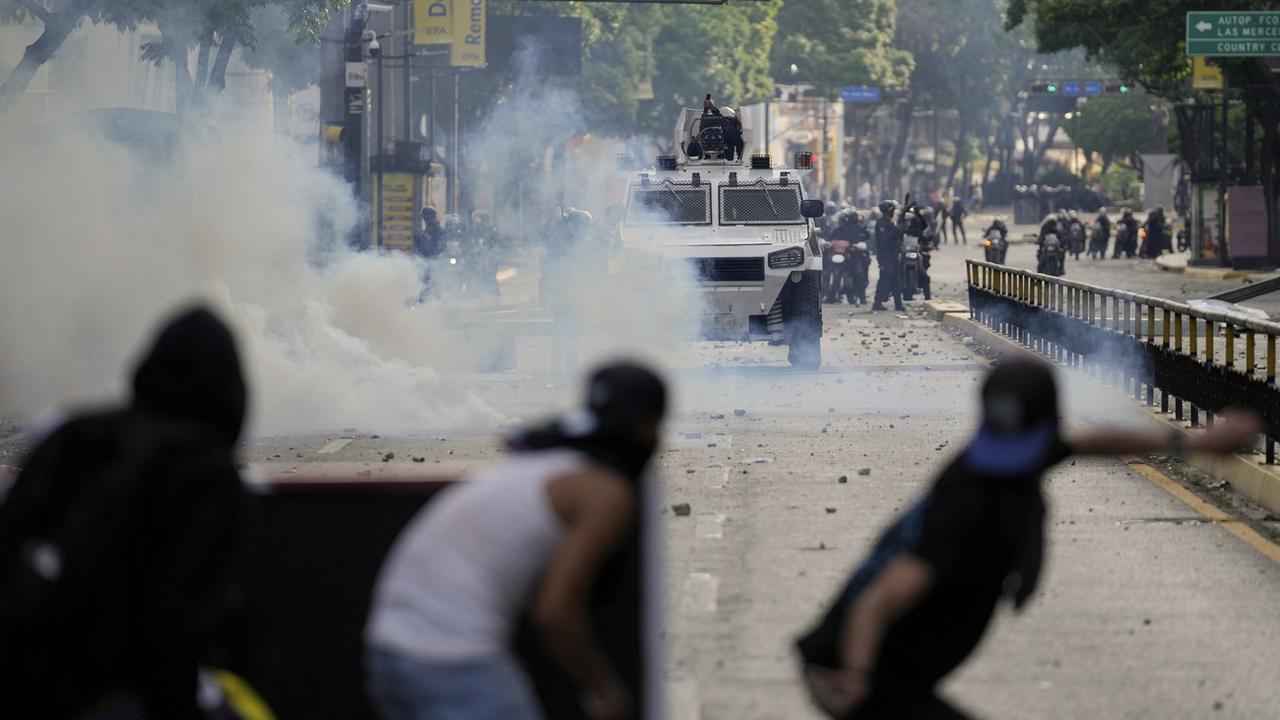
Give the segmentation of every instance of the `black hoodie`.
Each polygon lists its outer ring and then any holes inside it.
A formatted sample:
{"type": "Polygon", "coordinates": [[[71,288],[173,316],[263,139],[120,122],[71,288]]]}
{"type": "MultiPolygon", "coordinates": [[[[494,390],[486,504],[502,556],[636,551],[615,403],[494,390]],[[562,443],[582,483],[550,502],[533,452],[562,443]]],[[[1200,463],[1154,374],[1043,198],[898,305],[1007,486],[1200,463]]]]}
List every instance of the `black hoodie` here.
{"type": "Polygon", "coordinates": [[[0,685],[0,717],[69,717],[107,695],[133,696],[155,718],[195,718],[195,666],[222,614],[227,575],[234,549],[241,488],[233,454],[245,413],[246,395],[235,344],[228,329],[207,310],[192,308],[168,323],[136,370],[133,402],[126,408],[74,417],[31,451],[0,512],[0,685]]]}

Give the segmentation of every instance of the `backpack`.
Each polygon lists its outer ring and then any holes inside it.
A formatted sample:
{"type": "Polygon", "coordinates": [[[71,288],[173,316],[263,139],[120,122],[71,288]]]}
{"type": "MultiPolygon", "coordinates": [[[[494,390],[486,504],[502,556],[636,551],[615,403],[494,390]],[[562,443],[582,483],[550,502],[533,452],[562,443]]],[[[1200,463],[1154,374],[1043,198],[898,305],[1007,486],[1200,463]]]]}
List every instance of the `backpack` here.
{"type": "Polygon", "coordinates": [[[151,487],[168,446],[181,435],[135,413],[124,411],[77,418],[62,426],[31,451],[0,509],[0,648],[0,671],[9,683],[32,689],[0,700],[0,716],[11,703],[40,702],[40,715],[53,718],[70,711],[101,691],[100,682],[108,682],[123,650],[134,641],[134,616],[146,589],[134,581],[147,556],[144,530],[151,487]]]}

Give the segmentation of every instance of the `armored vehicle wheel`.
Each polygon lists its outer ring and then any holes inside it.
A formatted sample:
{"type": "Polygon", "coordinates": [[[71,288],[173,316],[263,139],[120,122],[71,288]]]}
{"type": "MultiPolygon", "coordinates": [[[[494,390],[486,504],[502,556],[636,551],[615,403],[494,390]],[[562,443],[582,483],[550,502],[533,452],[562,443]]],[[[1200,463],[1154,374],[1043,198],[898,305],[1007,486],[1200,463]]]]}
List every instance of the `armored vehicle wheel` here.
{"type": "Polygon", "coordinates": [[[817,369],[821,364],[822,313],[821,306],[821,274],[816,271],[805,271],[800,282],[788,284],[788,299],[784,307],[785,332],[788,345],[788,359],[793,367],[804,369],[817,369]]]}

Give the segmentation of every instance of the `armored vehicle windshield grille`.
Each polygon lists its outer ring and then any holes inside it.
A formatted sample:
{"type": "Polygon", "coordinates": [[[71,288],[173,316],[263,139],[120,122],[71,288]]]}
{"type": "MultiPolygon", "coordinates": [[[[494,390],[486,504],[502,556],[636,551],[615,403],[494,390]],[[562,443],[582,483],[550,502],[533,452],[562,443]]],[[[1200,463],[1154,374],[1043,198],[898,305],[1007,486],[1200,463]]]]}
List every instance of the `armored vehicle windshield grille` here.
{"type": "Polygon", "coordinates": [[[699,281],[706,282],[762,282],[765,276],[764,257],[721,257],[719,258],[694,258],[689,261],[692,265],[699,281]]]}
{"type": "Polygon", "coordinates": [[[710,185],[704,183],[699,185],[664,181],[650,186],[636,185],[631,186],[627,220],[628,224],[662,224],[711,225],[710,185]]]}
{"type": "Polygon", "coordinates": [[[724,225],[804,225],[805,221],[800,212],[801,194],[798,185],[767,185],[763,179],[754,184],[738,186],[720,185],[720,195],[719,224],[724,225]]]}

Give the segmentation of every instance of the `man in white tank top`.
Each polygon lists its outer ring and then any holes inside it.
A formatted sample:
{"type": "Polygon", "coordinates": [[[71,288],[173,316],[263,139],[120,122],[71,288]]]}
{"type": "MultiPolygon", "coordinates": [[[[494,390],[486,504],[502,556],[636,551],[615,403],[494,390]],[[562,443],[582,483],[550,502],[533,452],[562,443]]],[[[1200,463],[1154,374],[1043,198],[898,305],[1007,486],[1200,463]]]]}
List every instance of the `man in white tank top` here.
{"type": "Polygon", "coordinates": [[[587,405],[541,427],[527,431],[511,441],[514,453],[506,462],[478,471],[431,502],[406,527],[389,554],[380,573],[365,634],[370,692],[384,720],[531,720],[543,717],[529,683],[513,655],[511,645],[517,620],[528,612],[552,655],[581,690],[583,709],[589,717],[610,720],[632,717],[632,699],[596,639],[587,612],[589,591],[634,523],[639,500],[636,487],[656,446],[665,409],[665,386],[655,374],[635,364],[615,364],[596,371],[589,382],[587,405]]]}

